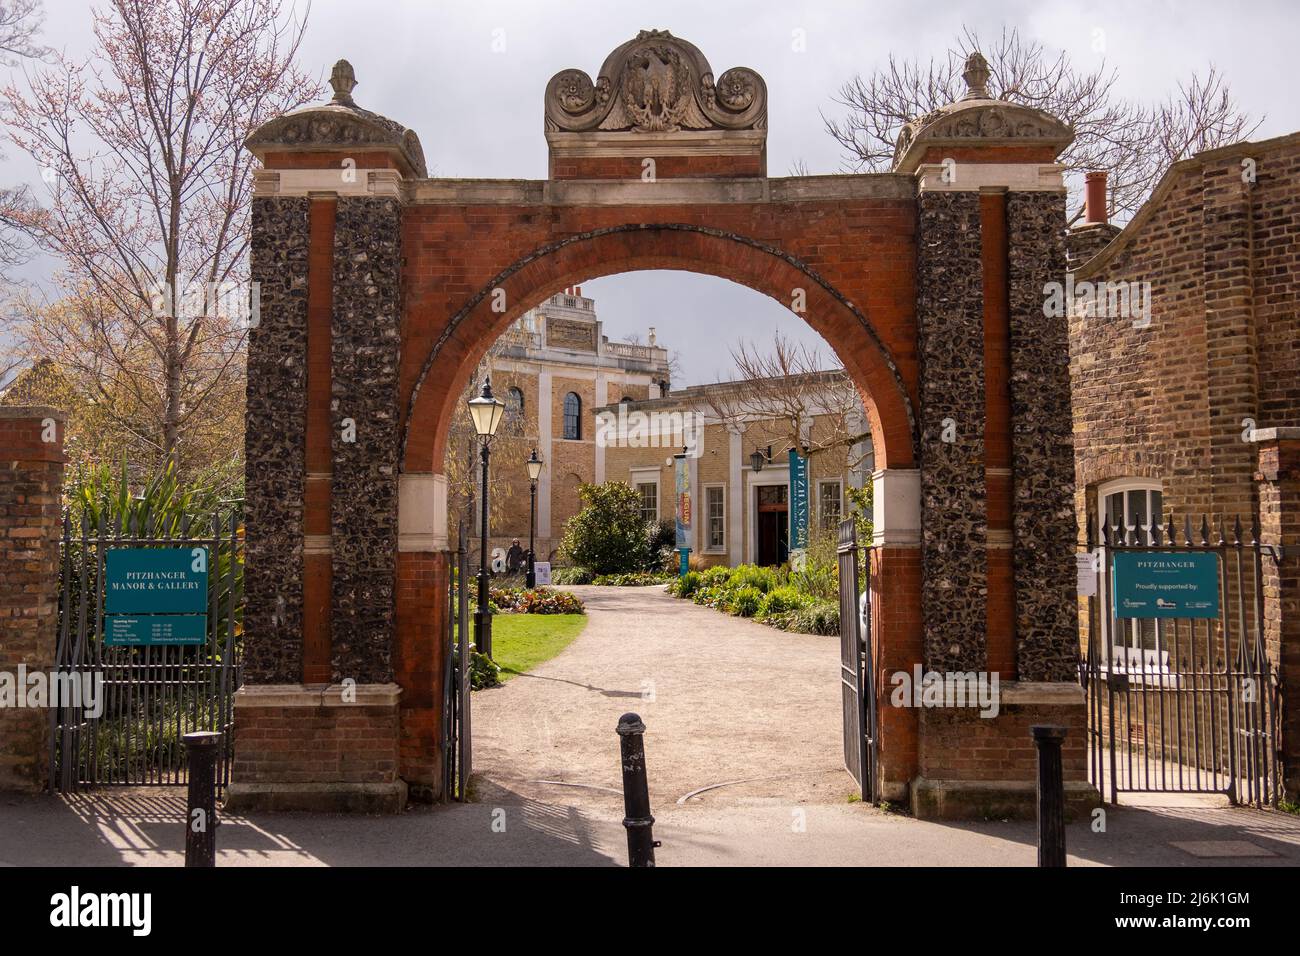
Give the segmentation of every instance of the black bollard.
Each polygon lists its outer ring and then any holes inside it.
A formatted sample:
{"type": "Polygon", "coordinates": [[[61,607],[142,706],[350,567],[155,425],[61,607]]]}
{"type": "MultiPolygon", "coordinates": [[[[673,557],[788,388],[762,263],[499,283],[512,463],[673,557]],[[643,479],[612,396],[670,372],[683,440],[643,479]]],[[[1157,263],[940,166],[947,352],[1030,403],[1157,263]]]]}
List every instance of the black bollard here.
{"type": "Polygon", "coordinates": [[[1038,867],[1066,867],[1066,842],[1064,812],[1064,792],[1061,748],[1067,732],[1066,727],[1049,725],[1033,725],[1031,730],[1037,750],[1038,781],[1037,785],[1038,867]]]}
{"type": "Polygon", "coordinates": [[[186,816],[185,867],[214,867],[216,850],[216,766],[223,734],[217,732],[201,731],[184,734],[183,741],[186,749],[188,766],[188,787],[186,816]]]}
{"type": "Polygon", "coordinates": [[[616,730],[620,737],[625,816],[623,824],[627,831],[629,867],[655,867],[654,847],[660,845],[653,840],[652,828],[654,821],[650,809],[643,737],[645,726],[638,714],[628,713],[621,716],[616,730]]]}

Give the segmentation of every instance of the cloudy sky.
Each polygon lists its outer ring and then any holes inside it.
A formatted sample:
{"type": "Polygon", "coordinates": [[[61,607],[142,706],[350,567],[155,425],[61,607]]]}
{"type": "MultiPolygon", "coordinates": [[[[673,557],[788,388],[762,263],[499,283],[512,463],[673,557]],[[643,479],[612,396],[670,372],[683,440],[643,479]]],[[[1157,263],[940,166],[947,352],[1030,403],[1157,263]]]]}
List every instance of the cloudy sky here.
{"type": "MultiPolygon", "coordinates": [[[[420,134],[432,175],[544,179],[547,153],[542,130],[542,95],[546,81],[561,68],[578,67],[594,76],[608,52],[643,28],[667,29],[699,46],[718,75],[730,67],[744,65],[764,75],[769,93],[768,173],[785,176],[799,160],[813,173],[840,172],[843,159],[839,145],[824,132],[821,114],[840,115],[831,98],[841,83],[884,64],[890,54],[904,58],[940,57],[965,24],[989,36],[1010,25],[1087,67],[1102,56],[1120,72],[1119,93],[1131,97],[1160,98],[1180,80],[1212,63],[1227,75],[1240,105],[1265,119],[1257,138],[1300,130],[1300,112],[1292,78],[1300,12],[1293,0],[1252,0],[1248,3],[1110,0],[1063,2],[831,2],[784,0],[658,0],[654,3],[462,0],[314,0],[301,59],[325,79],[334,60],[347,57],[357,70],[357,103],[401,121],[420,134]],[[806,50],[795,50],[795,30],[806,36],[806,50]]],[[[718,278],[650,271],[586,282],[612,339],[657,326],[660,343],[681,353],[683,385],[725,374],[731,364],[719,341],[769,340],[775,328],[816,341],[801,321],[769,299],[718,278]]],[[[81,0],[48,0],[44,42],[76,55],[90,48],[89,4],[81,0]]],[[[4,179],[39,181],[34,167],[10,149],[4,179]]]]}

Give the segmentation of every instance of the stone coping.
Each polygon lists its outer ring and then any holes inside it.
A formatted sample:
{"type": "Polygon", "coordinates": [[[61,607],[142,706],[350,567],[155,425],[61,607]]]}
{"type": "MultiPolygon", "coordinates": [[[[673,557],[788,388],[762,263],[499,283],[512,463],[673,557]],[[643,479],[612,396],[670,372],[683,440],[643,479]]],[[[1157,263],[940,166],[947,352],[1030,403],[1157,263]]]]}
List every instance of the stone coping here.
{"type": "Polygon", "coordinates": [[[917,189],[911,176],[887,173],[770,178],[750,177],[698,179],[688,178],[667,178],[648,183],[637,180],[546,180],[422,179],[402,184],[406,200],[412,204],[609,205],[645,205],[649,204],[803,202],[867,199],[913,200],[917,189]]]}
{"type": "Polygon", "coordinates": [[[328,707],[347,708],[357,706],[397,706],[402,690],[396,683],[381,684],[357,684],[350,688],[356,699],[351,701],[343,701],[345,684],[282,684],[246,685],[236,692],[233,698],[235,708],[251,708],[328,707]]]}
{"type": "Polygon", "coordinates": [[[1287,441],[1300,440],[1300,427],[1275,427],[1271,428],[1255,429],[1251,431],[1249,441],[1257,443],[1262,443],[1274,441],[1287,441]]]}
{"type": "Polygon", "coordinates": [[[0,419],[38,419],[51,418],[61,422],[66,420],[68,414],[64,411],[50,406],[36,405],[8,405],[0,404],[0,419]]]}
{"type": "Polygon", "coordinates": [[[1000,703],[1018,705],[1074,705],[1083,706],[1086,702],[1085,691],[1080,684],[1069,682],[1037,682],[999,681],[1000,703]]]}

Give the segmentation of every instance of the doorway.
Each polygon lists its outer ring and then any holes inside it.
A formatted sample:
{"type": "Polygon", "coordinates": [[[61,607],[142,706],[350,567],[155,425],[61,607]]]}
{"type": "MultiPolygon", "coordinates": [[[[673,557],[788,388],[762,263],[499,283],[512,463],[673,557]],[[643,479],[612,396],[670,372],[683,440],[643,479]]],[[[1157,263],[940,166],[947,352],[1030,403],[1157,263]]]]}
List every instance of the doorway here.
{"type": "Polygon", "coordinates": [[[762,566],[783,565],[788,559],[789,524],[788,519],[788,488],[784,484],[759,486],[757,490],[756,519],[757,541],[757,563],[762,566]]]}

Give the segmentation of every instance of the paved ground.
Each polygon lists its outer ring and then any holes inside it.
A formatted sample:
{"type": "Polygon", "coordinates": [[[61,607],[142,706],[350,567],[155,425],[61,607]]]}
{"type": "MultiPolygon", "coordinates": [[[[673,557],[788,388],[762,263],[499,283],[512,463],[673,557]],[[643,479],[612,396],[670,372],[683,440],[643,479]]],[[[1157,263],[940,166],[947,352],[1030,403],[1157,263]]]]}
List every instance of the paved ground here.
{"type": "MultiPolygon", "coordinates": [[[[305,814],[227,816],[219,833],[220,865],[624,865],[626,858],[615,725],[622,712],[637,710],[648,724],[647,749],[660,865],[1034,865],[1033,823],[942,824],[917,821],[851,802],[852,782],[841,768],[837,640],[782,633],[668,598],[655,589],[581,589],[590,609],[589,627],[564,653],[502,688],[474,695],[478,803],[411,810],[397,819],[305,814]],[[715,783],[726,785],[680,800],[715,783]]],[[[177,865],[182,863],[184,791],[116,790],[68,799],[0,797],[0,865],[177,865]]],[[[1067,834],[1072,865],[1297,865],[1300,861],[1300,817],[1185,801],[1178,806],[1145,805],[1110,809],[1104,834],[1076,824],[1067,834]]]]}
{"type": "MultiPolygon", "coordinates": [[[[737,780],[759,778],[746,791],[828,803],[847,802],[854,783],[842,769],[838,638],[789,634],[666,596],[660,588],[575,587],[588,606],[589,623],[578,639],[557,657],[495,689],[473,696],[474,757],[483,799],[494,786],[531,799],[588,806],[603,802],[601,792],[586,787],[621,788],[617,722],[623,712],[638,712],[647,725],[646,748],[653,807],[663,807],[700,788],[737,780]]],[[[733,802],[732,787],[692,799],[710,803],[733,802]]]]}

